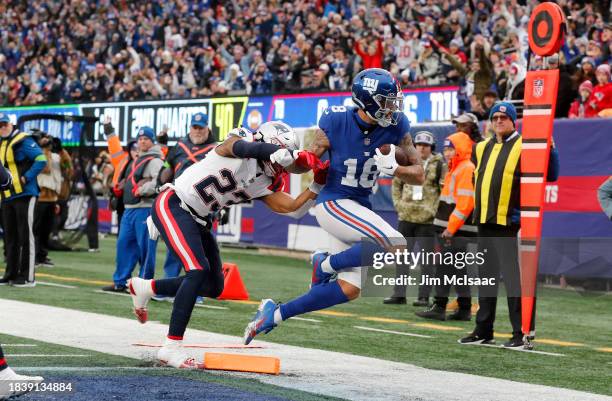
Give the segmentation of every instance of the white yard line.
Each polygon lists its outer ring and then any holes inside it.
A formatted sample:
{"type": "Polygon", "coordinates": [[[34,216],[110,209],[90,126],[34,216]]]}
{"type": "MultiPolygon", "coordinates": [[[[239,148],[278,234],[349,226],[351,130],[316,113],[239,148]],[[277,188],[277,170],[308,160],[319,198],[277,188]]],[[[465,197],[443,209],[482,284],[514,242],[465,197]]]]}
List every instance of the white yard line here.
{"type": "Polygon", "coordinates": [[[291,317],[289,321],[293,320],[309,322],[314,323],[322,323],[322,321],[320,320],[308,318],[295,317],[291,317]]]}
{"type": "MultiPolygon", "coordinates": [[[[266,349],[231,350],[232,353],[275,356],[281,359],[281,375],[275,376],[238,373],[232,375],[257,379],[264,383],[358,401],[384,400],[389,401],[439,401],[468,401],[479,399],[490,401],[612,401],[612,397],[578,391],[467,374],[427,369],[408,364],[342,353],[284,345],[256,340],[256,345],[264,345],[266,349]]],[[[9,335],[143,360],[153,361],[156,350],[132,346],[134,342],[159,343],[168,331],[166,325],[148,323],[142,326],[136,320],[9,300],[0,299],[0,310],[2,314],[1,332],[9,335]]],[[[187,329],[185,343],[239,344],[243,340],[239,337],[187,329]]],[[[189,353],[199,359],[203,357],[203,350],[188,349],[189,353]]],[[[317,336],[316,332],[306,332],[305,336],[317,336]]],[[[153,308],[148,314],[153,315],[160,312],[153,308]]],[[[422,340],[405,337],[406,342],[422,340]]],[[[126,308],[131,308],[131,303],[126,301],[126,308]]],[[[275,330],[282,332],[282,325],[275,330]]],[[[347,335],[347,341],[351,341],[351,337],[347,335]]]]}
{"type": "Polygon", "coordinates": [[[54,283],[41,281],[38,280],[36,281],[37,285],[41,285],[46,286],[56,287],[68,289],[75,289],[78,287],[74,286],[54,283]]]}
{"type": "Polygon", "coordinates": [[[37,347],[37,345],[35,344],[0,344],[0,346],[5,347],[37,347]]]}
{"type": "Polygon", "coordinates": [[[515,351],[528,353],[537,355],[560,356],[565,356],[567,355],[563,354],[548,352],[533,350],[528,350],[521,348],[513,348],[503,347],[502,345],[488,344],[461,344],[464,345],[486,347],[499,349],[515,351]]]}
{"type": "Polygon", "coordinates": [[[86,354],[8,354],[5,356],[10,358],[29,357],[35,357],[33,358],[41,357],[39,358],[46,357],[79,357],[89,357],[92,355],[86,354]]]}
{"type": "Polygon", "coordinates": [[[407,336],[421,338],[434,338],[431,336],[412,333],[396,331],[380,329],[368,327],[360,326],[352,326],[355,328],[361,330],[391,334],[407,336]]]}
{"type": "Polygon", "coordinates": [[[111,295],[115,295],[127,297],[131,297],[131,295],[127,293],[123,292],[115,292],[99,290],[94,290],[93,292],[101,294],[111,295]]]}
{"type": "MultiPolygon", "coordinates": [[[[166,367],[127,367],[123,366],[113,367],[56,367],[52,366],[40,367],[42,366],[25,367],[19,366],[19,372],[26,372],[30,373],[39,372],[73,372],[77,373],[82,372],[111,372],[119,370],[134,371],[140,371],[144,372],[149,371],[158,371],[166,367]]],[[[171,368],[165,368],[168,369],[173,369],[171,368]]]]}

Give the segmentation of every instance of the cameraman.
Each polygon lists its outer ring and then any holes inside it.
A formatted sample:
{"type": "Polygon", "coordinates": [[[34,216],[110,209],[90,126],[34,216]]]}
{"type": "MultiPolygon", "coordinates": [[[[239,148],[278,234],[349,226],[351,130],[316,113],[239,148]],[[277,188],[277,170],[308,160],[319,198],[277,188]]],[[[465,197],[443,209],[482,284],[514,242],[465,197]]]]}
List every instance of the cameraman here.
{"type": "Polygon", "coordinates": [[[52,153],[53,143],[53,138],[43,132],[41,132],[37,142],[41,148],[47,164],[37,178],[38,185],[40,189],[40,195],[37,203],[35,207],[34,217],[34,230],[36,253],[36,266],[53,267],[53,263],[48,257],[49,243],[49,239],[53,226],[55,215],[59,213],[58,196],[61,190],[62,178],[62,174],[60,164],[60,156],[56,153],[52,153]]]}

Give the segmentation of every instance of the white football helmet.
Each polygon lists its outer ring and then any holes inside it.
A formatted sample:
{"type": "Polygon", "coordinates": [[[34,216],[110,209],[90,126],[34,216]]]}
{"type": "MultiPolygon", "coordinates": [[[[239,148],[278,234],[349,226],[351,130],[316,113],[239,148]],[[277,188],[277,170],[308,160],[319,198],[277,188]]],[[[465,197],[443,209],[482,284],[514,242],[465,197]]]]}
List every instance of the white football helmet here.
{"type": "Polygon", "coordinates": [[[282,121],[270,121],[261,125],[254,134],[254,139],[283,147],[291,151],[299,150],[299,141],[296,133],[294,129],[282,121]]]}
{"type": "MultiPolygon", "coordinates": [[[[279,146],[288,150],[291,152],[299,150],[299,143],[297,135],[294,129],[282,121],[270,121],[261,125],[253,135],[254,140],[272,144],[279,146]]],[[[285,171],[280,165],[270,162],[262,162],[263,169],[265,174],[270,177],[275,177],[282,173],[285,171]]]]}

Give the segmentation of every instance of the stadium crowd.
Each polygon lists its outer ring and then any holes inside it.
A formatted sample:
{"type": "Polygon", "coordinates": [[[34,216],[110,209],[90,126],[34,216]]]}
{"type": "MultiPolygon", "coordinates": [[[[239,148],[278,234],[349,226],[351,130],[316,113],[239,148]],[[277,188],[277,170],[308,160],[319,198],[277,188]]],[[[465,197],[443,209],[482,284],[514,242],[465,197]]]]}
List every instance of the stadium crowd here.
{"type": "MultiPolygon", "coordinates": [[[[472,112],[483,120],[495,100],[522,99],[528,59],[527,27],[530,11],[538,2],[513,0],[367,0],[258,1],[114,1],[11,1],[0,3],[0,103],[6,105],[150,99],[176,99],[240,93],[261,94],[284,92],[347,90],[354,75],[364,68],[381,67],[390,70],[404,87],[455,83],[461,87],[460,110],[472,112]]],[[[612,45],[612,27],[606,2],[559,0],[568,18],[567,41],[559,55],[546,60],[550,67],[559,66],[562,75],[556,117],[572,116],[577,117],[595,116],[612,102],[609,65],[612,45]]],[[[531,65],[542,66],[545,60],[531,58],[531,65]]]]}

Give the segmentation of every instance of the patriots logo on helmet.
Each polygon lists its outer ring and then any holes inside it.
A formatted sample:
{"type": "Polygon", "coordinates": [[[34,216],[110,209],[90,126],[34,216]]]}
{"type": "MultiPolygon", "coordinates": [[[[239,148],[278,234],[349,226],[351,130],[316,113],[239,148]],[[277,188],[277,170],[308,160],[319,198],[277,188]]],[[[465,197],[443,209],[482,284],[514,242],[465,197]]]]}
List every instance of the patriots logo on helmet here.
{"type": "Polygon", "coordinates": [[[363,89],[365,90],[372,95],[375,93],[378,87],[379,81],[378,79],[369,78],[365,77],[363,80],[363,89]]]}

